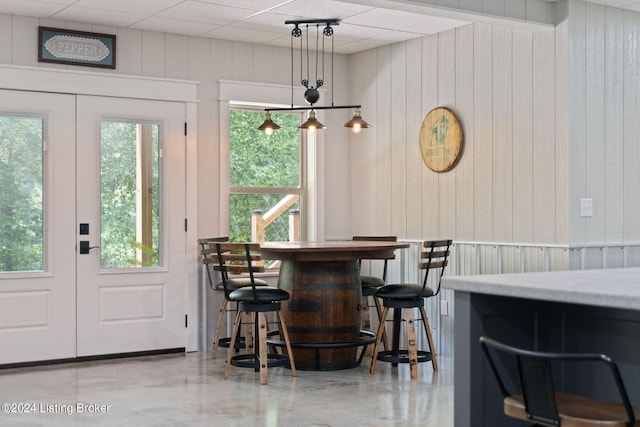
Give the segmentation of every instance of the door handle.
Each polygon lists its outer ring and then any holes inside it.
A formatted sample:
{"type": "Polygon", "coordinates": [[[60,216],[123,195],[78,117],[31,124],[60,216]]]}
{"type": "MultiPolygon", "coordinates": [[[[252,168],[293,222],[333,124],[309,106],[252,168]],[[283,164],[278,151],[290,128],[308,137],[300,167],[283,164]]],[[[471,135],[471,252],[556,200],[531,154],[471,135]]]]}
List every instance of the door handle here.
{"type": "Polygon", "coordinates": [[[90,242],[88,241],[80,241],[80,247],[79,254],[89,254],[91,249],[98,249],[101,247],[97,246],[90,246],[90,242]]]}

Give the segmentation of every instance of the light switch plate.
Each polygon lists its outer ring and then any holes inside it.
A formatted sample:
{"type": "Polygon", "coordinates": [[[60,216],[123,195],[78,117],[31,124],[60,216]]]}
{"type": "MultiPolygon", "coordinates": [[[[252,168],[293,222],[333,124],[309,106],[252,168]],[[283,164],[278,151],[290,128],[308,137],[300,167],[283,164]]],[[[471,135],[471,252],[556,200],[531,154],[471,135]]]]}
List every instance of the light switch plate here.
{"type": "Polygon", "coordinates": [[[581,198],[580,201],[580,216],[583,217],[592,217],[593,215],[593,200],[590,198],[581,198]]]}

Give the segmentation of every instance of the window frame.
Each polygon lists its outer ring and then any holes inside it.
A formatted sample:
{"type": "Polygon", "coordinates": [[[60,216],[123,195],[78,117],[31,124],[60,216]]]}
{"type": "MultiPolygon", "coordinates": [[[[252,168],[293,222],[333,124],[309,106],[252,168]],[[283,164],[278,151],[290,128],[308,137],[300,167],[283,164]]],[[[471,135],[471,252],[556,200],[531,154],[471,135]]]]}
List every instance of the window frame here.
{"type": "MultiPolygon", "coordinates": [[[[300,238],[304,240],[304,220],[306,207],[305,203],[306,195],[306,174],[305,159],[307,158],[306,149],[307,135],[303,130],[299,130],[299,152],[298,161],[300,173],[300,179],[298,187],[274,187],[252,186],[232,186],[230,180],[228,185],[229,191],[228,196],[245,194],[248,195],[273,194],[278,194],[284,196],[291,194],[299,195],[300,217],[300,238]]],[[[253,104],[249,105],[241,103],[230,103],[229,112],[233,110],[241,110],[262,113],[266,107],[253,104]]],[[[290,114],[299,115],[302,124],[303,116],[303,112],[291,112],[290,114]]],[[[227,157],[227,163],[230,164],[230,157],[227,157]]],[[[227,204],[229,204],[229,198],[227,198],[227,204]]],[[[231,215],[230,210],[227,217],[231,215]]]]}
{"type": "MultiPolygon", "coordinates": [[[[219,184],[212,187],[214,201],[211,206],[207,205],[210,220],[214,225],[209,234],[218,235],[228,235],[229,227],[229,207],[230,179],[229,162],[230,150],[229,131],[230,109],[235,105],[250,106],[263,110],[267,108],[290,108],[292,99],[304,99],[304,87],[296,87],[292,90],[291,86],[285,85],[225,80],[219,80],[219,91],[218,96],[219,104],[219,152],[212,152],[214,160],[219,166],[219,184]]],[[[305,171],[302,197],[304,205],[300,220],[301,224],[300,240],[324,240],[324,166],[325,158],[323,146],[325,141],[324,132],[316,132],[312,135],[303,131],[303,141],[304,157],[301,161],[305,171]]],[[[319,121],[325,121],[324,110],[316,111],[319,121]]],[[[298,108],[306,106],[293,105],[298,108]]],[[[306,109],[300,112],[305,115],[306,109]]],[[[321,88],[320,93],[326,92],[321,88]]]]}

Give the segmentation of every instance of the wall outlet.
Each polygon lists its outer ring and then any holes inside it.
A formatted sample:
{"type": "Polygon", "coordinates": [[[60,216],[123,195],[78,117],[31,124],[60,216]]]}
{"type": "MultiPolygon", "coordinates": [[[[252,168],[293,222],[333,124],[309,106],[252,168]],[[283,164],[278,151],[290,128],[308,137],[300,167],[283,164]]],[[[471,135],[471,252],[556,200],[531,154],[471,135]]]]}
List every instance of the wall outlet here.
{"type": "Polygon", "coordinates": [[[444,300],[443,300],[441,301],[440,302],[440,315],[443,316],[448,316],[448,301],[444,300]]]}
{"type": "Polygon", "coordinates": [[[592,217],[593,215],[593,200],[590,198],[581,198],[580,201],[580,217],[592,217]]]}

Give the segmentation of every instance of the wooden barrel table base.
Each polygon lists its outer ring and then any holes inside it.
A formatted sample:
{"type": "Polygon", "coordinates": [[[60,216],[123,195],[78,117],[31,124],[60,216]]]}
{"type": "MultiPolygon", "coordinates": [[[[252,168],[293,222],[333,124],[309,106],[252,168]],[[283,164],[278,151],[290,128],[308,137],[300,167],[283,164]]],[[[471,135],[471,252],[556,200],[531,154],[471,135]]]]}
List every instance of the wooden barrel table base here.
{"type": "Polygon", "coordinates": [[[287,322],[290,338],[293,344],[296,363],[299,369],[334,370],[351,368],[355,366],[357,348],[360,340],[360,327],[361,289],[358,263],[354,260],[307,262],[294,262],[284,260],[280,266],[279,287],[288,291],[291,296],[290,300],[282,304],[282,312],[287,322]]]}
{"type": "MultiPolygon", "coordinates": [[[[392,257],[396,249],[409,247],[407,243],[398,242],[350,241],[334,241],[330,242],[272,242],[262,243],[259,250],[265,259],[277,259],[281,261],[278,283],[278,287],[287,291],[291,299],[282,302],[281,311],[285,319],[297,369],[308,370],[335,370],[353,368],[360,364],[368,345],[375,343],[375,333],[361,329],[362,294],[360,276],[359,259],[384,259],[392,257]],[[358,355],[359,346],[363,351],[358,355]]],[[[270,340],[270,345],[280,345],[278,341],[270,340]]]]}

